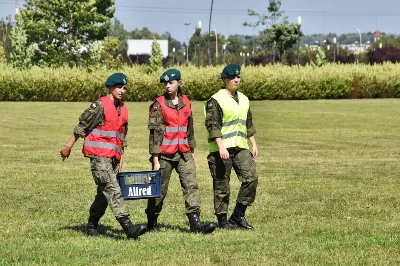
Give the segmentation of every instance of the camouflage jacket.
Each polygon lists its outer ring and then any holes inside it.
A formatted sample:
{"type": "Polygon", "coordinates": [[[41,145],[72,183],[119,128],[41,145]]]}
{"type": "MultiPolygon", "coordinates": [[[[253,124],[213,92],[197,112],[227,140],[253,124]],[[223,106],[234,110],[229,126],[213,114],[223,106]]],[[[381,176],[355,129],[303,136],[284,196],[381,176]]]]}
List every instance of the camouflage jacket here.
{"type": "MultiPolygon", "coordinates": [[[[149,153],[152,155],[157,155],[161,153],[161,144],[163,139],[165,124],[160,104],[156,100],[149,106],[149,115],[148,128],[150,132],[149,137],[149,153]]],[[[179,160],[182,154],[187,160],[192,153],[193,153],[196,146],[196,142],[194,136],[193,115],[188,116],[188,126],[187,133],[188,143],[192,152],[183,153],[183,154],[178,153],[170,155],[161,155],[161,158],[169,160],[179,160]]],[[[178,110],[182,109],[185,105],[181,97],[179,97],[179,101],[177,106],[174,105],[172,101],[168,97],[168,95],[165,95],[165,105],[178,110]]]]}

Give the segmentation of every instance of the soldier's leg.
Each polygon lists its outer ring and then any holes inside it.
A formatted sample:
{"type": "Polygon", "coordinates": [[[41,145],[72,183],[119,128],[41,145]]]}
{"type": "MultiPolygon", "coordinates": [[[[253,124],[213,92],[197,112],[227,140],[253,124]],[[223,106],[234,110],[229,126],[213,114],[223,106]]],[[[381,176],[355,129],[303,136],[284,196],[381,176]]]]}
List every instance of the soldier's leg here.
{"type": "Polygon", "coordinates": [[[148,216],[154,215],[158,216],[162,209],[163,203],[164,200],[167,194],[168,190],[169,183],[172,171],[177,163],[175,162],[164,160],[160,158],[160,163],[161,185],[161,197],[157,198],[152,198],[148,200],[147,208],[145,211],[148,216]]]}
{"type": "Polygon", "coordinates": [[[116,218],[127,217],[130,215],[129,210],[122,196],[121,190],[117,180],[118,161],[114,159],[102,158],[91,158],[92,166],[92,173],[94,177],[96,184],[106,200],[116,218]]]}
{"type": "Polygon", "coordinates": [[[230,176],[232,167],[232,163],[231,159],[225,160],[221,159],[218,152],[209,154],[208,159],[209,168],[211,175],[213,179],[214,204],[215,215],[226,214],[228,210],[229,199],[230,193],[230,176]]]}
{"type": "Polygon", "coordinates": [[[251,152],[248,150],[240,150],[233,158],[233,166],[236,173],[239,179],[242,183],[237,198],[237,202],[246,206],[251,206],[255,199],[256,195],[256,191],[258,183],[258,176],[256,170],[256,163],[252,156],[251,152]]]}
{"type": "Polygon", "coordinates": [[[95,198],[90,208],[89,212],[89,216],[86,228],[86,232],[85,233],[90,236],[96,236],[100,235],[98,231],[97,232],[97,228],[99,221],[104,214],[106,209],[108,205],[107,200],[104,196],[102,192],[102,188],[98,185],[96,190],[97,192],[95,198]]]}
{"type": "Polygon", "coordinates": [[[178,173],[185,203],[186,213],[188,217],[190,226],[190,231],[195,233],[199,233],[208,234],[213,232],[217,226],[213,223],[207,224],[202,224],[200,217],[200,196],[196,176],[196,171],[195,162],[191,156],[185,159],[182,156],[176,169],[177,173],[178,173]]]}
{"type": "MultiPolygon", "coordinates": [[[[98,235],[98,232],[96,230],[98,223],[100,219],[104,214],[108,204],[110,198],[118,198],[118,192],[122,199],[118,185],[116,193],[109,189],[110,184],[111,182],[112,176],[116,176],[113,170],[113,167],[110,159],[102,158],[91,158],[90,162],[92,174],[94,180],[97,186],[97,192],[94,200],[90,208],[88,222],[86,232],[89,235],[98,235]]],[[[129,211],[123,201],[122,210],[122,214],[119,216],[125,215],[129,215],[129,211]]]]}
{"type": "Polygon", "coordinates": [[[232,225],[228,221],[227,216],[230,194],[230,176],[232,167],[232,163],[230,159],[226,160],[222,160],[220,157],[219,152],[214,152],[216,153],[211,153],[208,157],[209,170],[213,179],[214,205],[215,214],[217,218],[219,227],[228,230],[233,229],[232,225]]]}
{"type": "Polygon", "coordinates": [[[200,196],[196,176],[196,170],[195,163],[192,157],[187,160],[181,158],[176,169],[180,179],[181,189],[182,187],[183,197],[185,202],[186,214],[197,212],[200,212],[200,196]]]}
{"type": "MultiPolygon", "coordinates": [[[[100,219],[104,214],[108,205],[107,200],[104,195],[102,191],[103,191],[102,185],[98,185],[97,188],[97,192],[94,200],[90,208],[89,213],[89,217],[91,217],[94,219],[100,220],[100,219]]],[[[92,173],[93,177],[95,176],[94,172],[93,174],[92,173]]]]}
{"type": "Polygon", "coordinates": [[[256,190],[258,183],[258,177],[256,171],[256,164],[249,150],[240,150],[233,158],[233,166],[236,173],[239,179],[242,183],[239,191],[234,211],[230,219],[230,221],[242,228],[247,229],[252,229],[253,227],[249,224],[245,218],[245,214],[247,206],[251,206],[255,199],[256,194],[256,190]]]}
{"type": "Polygon", "coordinates": [[[129,218],[129,211],[122,196],[121,190],[116,177],[119,170],[120,165],[120,161],[113,158],[111,160],[111,171],[108,171],[111,178],[110,179],[111,181],[107,183],[104,189],[104,194],[108,201],[108,203],[113,212],[116,219],[120,224],[128,238],[129,239],[138,239],[142,235],[147,232],[147,226],[140,224],[134,225],[129,218]]]}

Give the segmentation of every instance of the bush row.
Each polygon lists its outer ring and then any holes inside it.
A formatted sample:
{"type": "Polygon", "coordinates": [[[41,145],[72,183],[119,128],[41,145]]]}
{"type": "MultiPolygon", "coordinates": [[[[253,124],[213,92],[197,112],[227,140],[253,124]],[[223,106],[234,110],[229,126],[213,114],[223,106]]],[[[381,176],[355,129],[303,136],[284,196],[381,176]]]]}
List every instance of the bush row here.
{"type": "MultiPolygon", "coordinates": [[[[400,64],[385,63],[378,65],[344,65],[330,64],[317,69],[310,66],[303,67],[277,65],[259,66],[242,66],[242,82],[240,90],[253,100],[298,99],[333,99],[356,98],[395,98],[400,97],[400,64]]],[[[91,101],[106,93],[105,80],[113,71],[99,70],[90,73],[83,69],[67,69],[35,68],[22,71],[0,64],[0,101],[91,101]]],[[[182,90],[193,100],[203,100],[207,99],[222,86],[222,82],[218,77],[224,66],[197,68],[193,66],[178,66],[182,74],[182,90]]],[[[119,70],[127,75],[129,80],[126,101],[148,101],[163,93],[163,88],[159,81],[159,77],[163,70],[150,75],[146,74],[146,66],[134,66],[119,70]]]]}

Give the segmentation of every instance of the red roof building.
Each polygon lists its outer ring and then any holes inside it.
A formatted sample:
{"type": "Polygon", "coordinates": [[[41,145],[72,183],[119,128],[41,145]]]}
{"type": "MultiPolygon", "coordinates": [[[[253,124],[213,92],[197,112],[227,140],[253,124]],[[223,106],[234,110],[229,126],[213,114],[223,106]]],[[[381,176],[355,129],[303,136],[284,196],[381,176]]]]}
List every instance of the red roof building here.
{"type": "Polygon", "coordinates": [[[374,34],[374,42],[378,41],[380,39],[381,35],[382,34],[378,31],[377,30],[374,34]]]}

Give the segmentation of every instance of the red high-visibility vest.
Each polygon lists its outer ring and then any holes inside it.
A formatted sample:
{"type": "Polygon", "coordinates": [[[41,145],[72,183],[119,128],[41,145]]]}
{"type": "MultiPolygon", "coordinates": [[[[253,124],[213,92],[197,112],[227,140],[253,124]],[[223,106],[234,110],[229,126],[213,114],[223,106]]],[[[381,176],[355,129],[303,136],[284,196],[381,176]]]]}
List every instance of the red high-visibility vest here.
{"type": "Polygon", "coordinates": [[[84,139],[83,150],[82,149],[83,154],[111,158],[116,157],[116,159],[120,160],[123,149],[123,145],[125,130],[128,120],[128,111],[125,104],[121,103],[120,108],[120,114],[118,117],[118,113],[113,101],[106,96],[105,96],[98,99],[103,103],[105,118],[104,124],[91,131],[84,139]]]}
{"type": "Polygon", "coordinates": [[[191,151],[188,142],[187,135],[188,119],[192,113],[190,106],[190,102],[188,98],[184,95],[182,95],[182,99],[186,106],[177,111],[177,109],[166,106],[164,102],[165,97],[163,95],[155,99],[160,104],[165,124],[165,128],[161,148],[161,154],[173,154],[179,151],[184,152],[191,151]]]}

